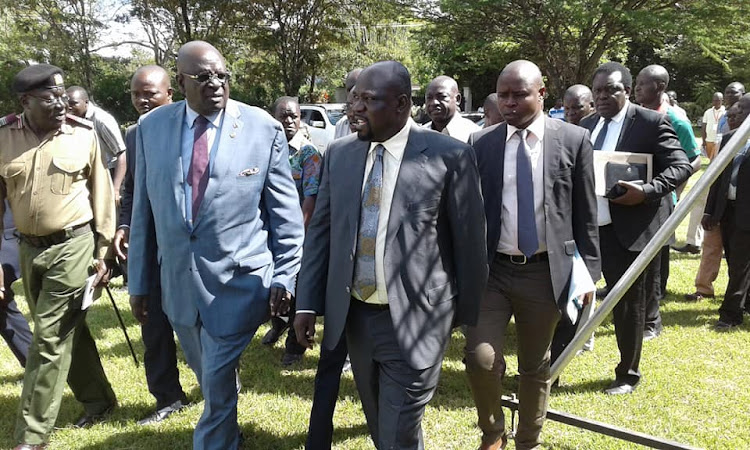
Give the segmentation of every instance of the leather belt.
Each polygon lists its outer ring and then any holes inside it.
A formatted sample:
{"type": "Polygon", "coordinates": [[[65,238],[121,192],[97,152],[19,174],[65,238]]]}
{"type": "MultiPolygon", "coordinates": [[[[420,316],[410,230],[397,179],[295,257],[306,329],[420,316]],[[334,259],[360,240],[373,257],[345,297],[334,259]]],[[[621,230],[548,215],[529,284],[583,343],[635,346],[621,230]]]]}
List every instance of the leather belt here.
{"type": "Polygon", "coordinates": [[[374,311],[382,311],[390,309],[388,304],[368,303],[355,298],[356,297],[351,297],[351,305],[354,305],[363,309],[374,311]]]}
{"type": "Polygon", "coordinates": [[[48,247],[65,242],[70,239],[83,235],[92,231],[93,230],[89,222],[79,225],[67,228],[45,236],[35,236],[23,234],[20,234],[20,239],[24,242],[33,247],[41,248],[48,247]]]}
{"type": "Polygon", "coordinates": [[[524,255],[510,255],[496,252],[495,258],[505,261],[506,260],[516,265],[523,265],[533,263],[548,261],[548,253],[544,252],[538,253],[528,257],[524,255]]]}

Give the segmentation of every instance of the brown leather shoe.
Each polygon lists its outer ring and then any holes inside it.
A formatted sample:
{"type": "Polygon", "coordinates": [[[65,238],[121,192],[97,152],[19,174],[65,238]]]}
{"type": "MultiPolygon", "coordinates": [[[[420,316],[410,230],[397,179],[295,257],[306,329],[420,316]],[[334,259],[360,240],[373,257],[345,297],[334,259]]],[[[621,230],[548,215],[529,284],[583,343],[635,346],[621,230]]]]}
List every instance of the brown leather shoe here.
{"type": "Polygon", "coordinates": [[[504,435],[492,442],[487,442],[483,441],[478,450],[502,450],[506,448],[507,444],[507,435],[504,435]]]}
{"type": "Polygon", "coordinates": [[[47,445],[48,444],[19,444],[13,449],[16,450],[42,450],[46,449],[47,445]]]}

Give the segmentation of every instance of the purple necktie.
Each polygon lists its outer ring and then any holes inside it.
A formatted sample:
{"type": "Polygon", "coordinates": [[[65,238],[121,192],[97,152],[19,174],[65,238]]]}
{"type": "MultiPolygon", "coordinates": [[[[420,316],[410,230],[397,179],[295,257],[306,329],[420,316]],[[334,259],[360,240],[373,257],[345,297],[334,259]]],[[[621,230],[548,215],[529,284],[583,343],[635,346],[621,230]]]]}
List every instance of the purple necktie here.
{"type": "Polygon", "coordinates": [[[209,156],[208,153],[208,141],[207,130],[208,120],[203,116],[199,115],[195,120],[194,125],[194,141],[191,161],[188,173],[188,182],[192,189],[192,219],[195,221],[202,199],[203,199],[209,176],[208,169],[209,156]]]}

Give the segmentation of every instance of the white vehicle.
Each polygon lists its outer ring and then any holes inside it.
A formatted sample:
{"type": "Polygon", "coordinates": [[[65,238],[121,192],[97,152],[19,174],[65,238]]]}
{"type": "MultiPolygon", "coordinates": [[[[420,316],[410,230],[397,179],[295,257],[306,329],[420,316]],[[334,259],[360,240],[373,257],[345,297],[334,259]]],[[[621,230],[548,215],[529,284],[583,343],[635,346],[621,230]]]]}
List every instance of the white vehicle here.
{"type": "Polygon", "coordinates": [[[301,121],[307,125],[311,140],[318,150],[322,153],[324,153],[330,141],[334,139],[336,122],[345,115],[344,110],[345,104],[341,103],[331,103],[329,104],[304,104],[300,105],[301,115],[301,121]]]}

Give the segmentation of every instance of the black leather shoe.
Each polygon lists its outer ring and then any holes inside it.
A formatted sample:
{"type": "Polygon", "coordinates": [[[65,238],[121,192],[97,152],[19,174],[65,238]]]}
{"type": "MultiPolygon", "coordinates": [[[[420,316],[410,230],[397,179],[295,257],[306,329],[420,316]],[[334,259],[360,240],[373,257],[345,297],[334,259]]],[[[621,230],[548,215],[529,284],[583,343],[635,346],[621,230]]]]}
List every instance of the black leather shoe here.
{"type": "Polygon", "coordinates": [[[289,322],[280,319],[272,318],[271,321],[272,326],[269,330],[263,337],[261,341],[262,345],[270,346],[275,344],[280,338],[286,329],[290,327],[289,322]]]}
{"type": "Polygon", "coordinates": [[[720,332],[724,332],[732,330],[736,328],[740,324],[735,324],[726,322],[719,320],[713,327],[714,331],[720,332]]]}
{"type": "Polygon", "coordinates": [[[653,330],[650,329],[645,331],[644,330],[643,341],[649,341],[654,339],[660,336],[661,331],[653,330]]]}
{"type": "Polygon", "coordinates": [[[43,450],[47,448],[47,444],[19,444],[13,449],[16,450],[43,450]]]}
{"type": "Polygon", "coordinates": [[[108,416],[110,415],[117,405],[116,403],[105,409],[102,413],[92,415],[86,414],[77,421],[74,425],[75,428],[87,428],[93,426],[93,425],[102,421],[108,416]]]}
{"type": "Polygon", "coordinates": [[[684,246],[678,247],[672,246],[672,249],[676,251],[681,253],[698,254],[700,253],[700,249],[698,246],[690,244],[685,244],[684,246]]]}
{"type": "Polygon", "coordinates": [[[608,395],[618,395],[629,394],[633,393],[637,385],[632,385],[622,381],[615,380],[608,388],[604,390],[604,393],[608,395]]]}
{"type": "Polygon", "coordinates": [[[684,296],[685,300],[690,301],[700,301],[706,298],[712,299],[715,298],[715,295],[709,294],[704,294],[696,291],[696,292],[689,294],[685,294],[684,296]]]}
{"type": "Polygon", "coordinates": [[[595,294],[597,299],[604,299],[608,295],[609,289],[607,286],[604,287],[596,290],[596,294],[595,294]]]}
{"type": "Polygon", "coordinates": [[[161,422],[174,413],[179,411],[184,408],[188,406],[187,401],[178,400],[171,404],[156,410],[155,412],[143,419],[137,422],[138,425],[147,425],[161,422]]]}
{"type": "Polygon", "coordinates": [[[297,363],[302,360],[304,355],[302,354],[284,353],[284,354],[281,361],[281,365],[284,367],[289,367],[297,363]]]}

